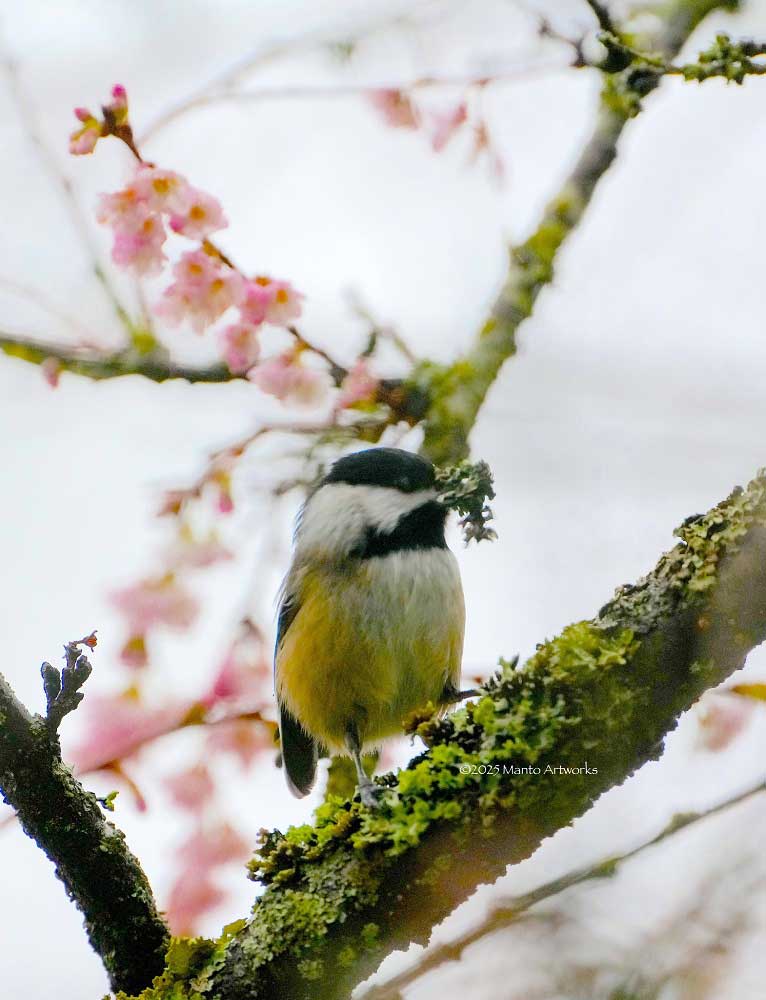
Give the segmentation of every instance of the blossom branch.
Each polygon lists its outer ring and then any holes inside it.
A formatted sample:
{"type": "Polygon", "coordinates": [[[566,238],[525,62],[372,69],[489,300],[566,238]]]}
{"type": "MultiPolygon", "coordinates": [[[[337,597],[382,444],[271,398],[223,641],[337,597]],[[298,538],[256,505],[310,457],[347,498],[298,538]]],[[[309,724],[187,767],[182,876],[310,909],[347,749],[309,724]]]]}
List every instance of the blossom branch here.
{"type": "Polygon", "coordinates": [[[33,364],[41,365],[50,360],[54,361],[59,371],[66,371],[95,380],[109,379],[135,374],[156,382],[180,379],[193,383],[219,383],[242,379],[245,374],[233,373],[224,363],[205,366],[188,366],[172,362],[167,351],[158,347],[146,353],[132,348],[114,352],[101,352],[17,336],[7,333],[0,333],[0,351],[11,357],[15,357],[33,364]]]}
{"type": "Polygon", "coordinates": [[[766,783],[761,782],[705,810],[675,815],[659,833],[627,852],[577,869],[541,885],[527,893],[497,899],[486,917],[474,928],[450,942],[429,950],[410,968],[382,984],[363,993],[362,1000],[394,1000],[401,996],[401,990],[447,962],[459,960],[467,948],[488,935],[515,923],[528,911],[539,903],[587,881],[609,878],[615,875],[621,865],[689,827],[730,809],[766,791],[766,783]]]}
{"type": "Polygon", "coordinates": [[[14,808],[26,834],[33,839],[56,866],[56,873],[83,914],[90,942],[104,963],[113,989],[136,993],[151,983],[152,978],[161,972],[169,939],[167,930],[157,910],[146,876],[127,846],[124,835],[103,817],[97,797],[84,789],[62,761],[55,730],[62,716],[76,705],[79,687],[90,669],[86,659],[79,654],[79,642],[66,646],[66,664],[60,676],[48,663],[43,668],[48,718],[30,714],[17,698],[6,680],[0,674],[0,786],[5,801],[14,808]]]}

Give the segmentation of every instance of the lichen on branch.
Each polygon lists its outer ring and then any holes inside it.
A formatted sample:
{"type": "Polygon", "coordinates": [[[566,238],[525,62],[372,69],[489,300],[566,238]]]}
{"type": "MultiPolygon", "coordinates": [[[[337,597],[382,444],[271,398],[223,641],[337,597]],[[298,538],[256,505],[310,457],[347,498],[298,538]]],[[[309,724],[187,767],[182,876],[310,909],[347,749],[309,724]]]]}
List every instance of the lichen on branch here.
{"type": "Polygon", "coordinates": [[[593,619],[572,624],[554,639],[544,642],[521,668],[509,660],[481,690],[478,699],[450,716],[426,719],[416,729],[429,748],[402,771],[379,778],[381,808],[372,812],[357,802],[330,797],[318,810],[315,823],[266,834],[249,869],[267,890],[255,903],[252,919],[186,981],[174,979],[173,990],[146,993],[145,1000],[205,997],[220,1000],[283,996],[294,998],[346,997],[392,949],[427,940],[432,926],[483,883],[491,881],[534,851],[540,842],[586,811],[600,794],[661,754],[663,739],[697,698],[743,664],[747,652],[766,638],[766,475],[761,472],[745,490],[738,489],[706,514],[688,519],[677,531],[679,543],[636,585],[623,586],[593,619]]]}
{"type": "Polygon", "coordinates": [[[79,645],[95,646],[95,634],[65,646],[65,666],[60,673],[49,663],[43,664],[42,671],[48,716],[29,714],[0,673],[0,784],[3,800],[14,808],[25,833],[33,839],[55,865],[56,874],[83,915],[90,942],[103,961],[113,988],[138,992],[162,971],[169,933],[157,909],[147,878],[128,848],[123,833],[104,818],[97,797],[84,789],[61,758],[57,730],[63,716],[75,709],[83,695],[80,690],[91,670],[89,661],[80,653],[79,645]]]}
{"type": "MultiPolygon", "coordinates": [[[[531,315],[539,295],[552,281],[559,250],[580,221],[589,204],[597,184],[616,158],[618,142],[627,123],[642,110],[644,98],[659,85],[662,73],[650,65],[633,66],[631,57],[616,66],[603,65],[604,85],[593,131],[570,175],[546,207],[536,229],[524,242],[509,248],[508,268],[499,294],[465,354],[450,365],[438,365],[427,361],[415,367],[410,382],[431,400],[425,420],[424,454],[438,464],[454,463],[468,456],[468,439],[485,398],[507,360],[516,353],[516,335],[521,324],[531,315]]],[[[727,0],[673,0],[665,6],[659,28],[646,45],[666,62],[674,57],[700,22],[715,9],[736,9],[737,4],[727,0]]]]}

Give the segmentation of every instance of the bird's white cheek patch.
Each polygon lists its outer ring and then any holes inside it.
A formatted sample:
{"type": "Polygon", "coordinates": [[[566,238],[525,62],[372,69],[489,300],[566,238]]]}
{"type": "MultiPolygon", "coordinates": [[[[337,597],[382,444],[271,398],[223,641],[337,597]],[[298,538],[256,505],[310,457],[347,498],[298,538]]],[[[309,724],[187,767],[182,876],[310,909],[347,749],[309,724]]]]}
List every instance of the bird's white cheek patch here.
{"type": "Polygon", "coordinates": [[[343,556],[352,551],[364,538],[368,529],[391,532],[402,517],[436,497],[436,490],[424,490],[409,494],[387,487],[350,485],[342,483],[331,483],[323,486],[309,499],[303,512],[296,540],[296,553],[300,555],[315,553],[331,556],[343,556]]]}

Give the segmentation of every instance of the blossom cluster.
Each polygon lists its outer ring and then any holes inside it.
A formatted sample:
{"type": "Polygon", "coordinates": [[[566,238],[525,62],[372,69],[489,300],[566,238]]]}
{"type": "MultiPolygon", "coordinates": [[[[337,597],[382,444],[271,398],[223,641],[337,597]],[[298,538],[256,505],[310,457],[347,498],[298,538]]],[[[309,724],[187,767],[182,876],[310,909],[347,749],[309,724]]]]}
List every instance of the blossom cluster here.
{"type": "MultiPolygon", "coordinates": [[[[484,117],[475,111],[471,113],[467,100],[460,100],[455,104],[440,110],[432,109],[425,110],[418,106],[407,91],[395,88],[382,88],[371,91],[369,101],[390,127],[422,131],[427,135],[434,152],[439,153],[443,151],[455,135],[462,130],[470,130],[472,134],[471,145],[471,159],[475,160],[481,153],[486,153],[496,178],[502,181],[505,171],[504,165],[492,142],[490,132],[484,117]]],[[[487,81],[479,81],[480,86],[487,81]]]]}
{"type": "MultiPolygon", "coordinates": [[[[112,91],[112,101],[103,107],[101,119],[85,108],[74,109],[80,125],[70,138],[70,150],[74,155],[91,154],[99,139],[111,134],[125,142],[138,161],[133,176],[121,190],[100,195],[96,219],[113,231],[112,260],[140,277],[161,275],[170,264],[164,248],[171,233],[196,242],[196,247],[183,251],[172,265],[172,277],[154,310],[170,327],[187,323],[200,334],[230,313],[230,322],[216,332],[222,357],[232,374],[247,377],[264,392],[286,402],[315,407],[327,398],[334,381],[324,362],[298,336],[291,348],[269,358],[261,358],[261,329],[264,324],[286,328],[301,316],[303,296],[289,282],[261,275],[249,277],[240,272],[210,239],[229,224],[219,201],[176,172],[144,161],[136,148],[128,115],[126,88],[116,84],[112,91]]],[[[338,409],[360,403],[364,386],[366,399],[373,399],[378,384],[364,361],[339,382],[338,409]]],[[[45,374],[54,385],[59,371],[45,374]]]]}

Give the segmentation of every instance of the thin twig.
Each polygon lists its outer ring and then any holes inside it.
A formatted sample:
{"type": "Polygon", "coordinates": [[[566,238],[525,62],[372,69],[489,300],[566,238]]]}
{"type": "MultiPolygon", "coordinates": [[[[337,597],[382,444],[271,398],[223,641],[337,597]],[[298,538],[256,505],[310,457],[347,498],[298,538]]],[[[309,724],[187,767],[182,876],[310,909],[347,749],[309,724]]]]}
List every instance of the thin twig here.
{"type": "Polygon", "coordinates": [[[62,194],[74,228],[90,261],[92,271],[104,291],[124,329],[130,333],[132,329],[132,323],[129,315],[111,284],[101,263],[99,254],[89,232],[89,223],[70,180],[61,170],[55,156],[43,138],[39,127],[36,109],[28,98],[21,84],[16,63],[8,56],[4,56],[1,61],[21,121],[26,131],[29,141],[36,150],[43,166],[62,194]]]}

